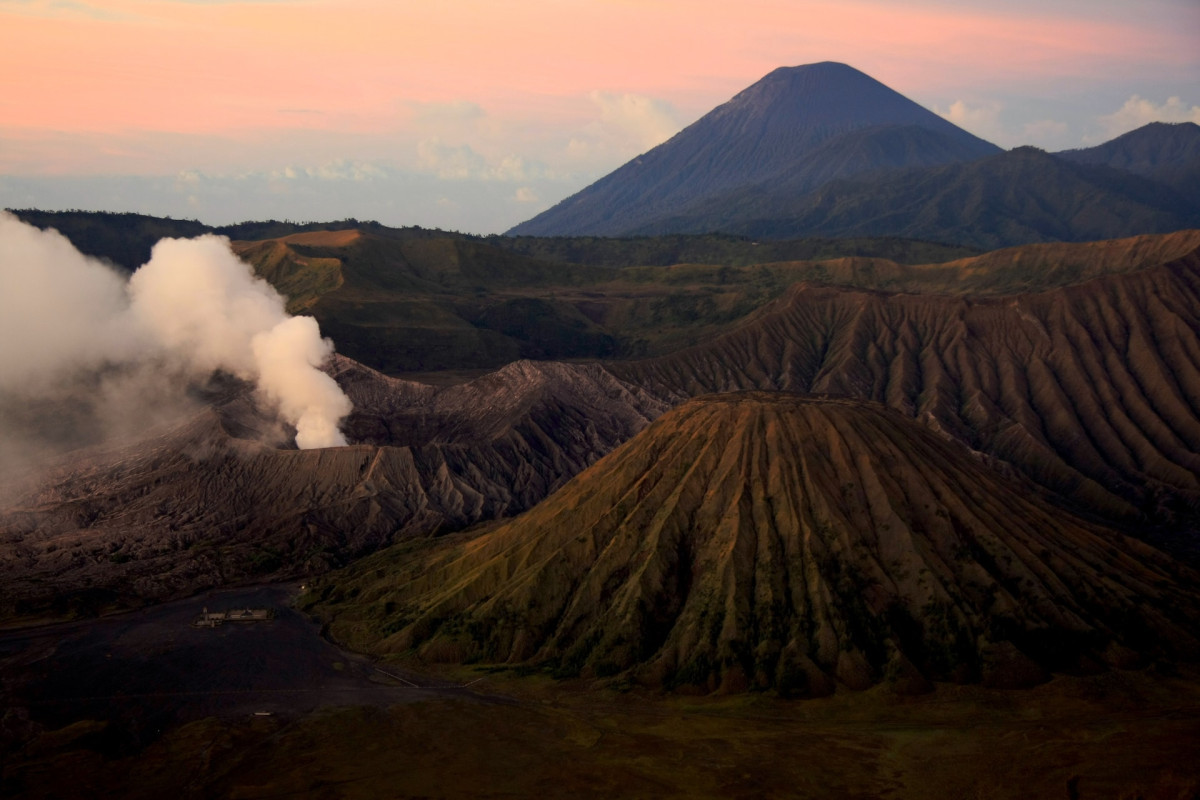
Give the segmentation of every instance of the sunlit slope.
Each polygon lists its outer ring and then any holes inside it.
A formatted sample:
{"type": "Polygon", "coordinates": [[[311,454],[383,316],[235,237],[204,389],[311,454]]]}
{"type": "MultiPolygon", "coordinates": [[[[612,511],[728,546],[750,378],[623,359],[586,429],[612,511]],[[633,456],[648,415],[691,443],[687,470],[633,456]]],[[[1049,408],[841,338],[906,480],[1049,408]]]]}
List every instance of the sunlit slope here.
{"type": "MultiPolygon", "coordinates": [[[[769,389],[837,394],[882,402],[978,450],[1004,460],[1052,491],[1070,497],[1090,512],[1192,525],[1200,505],[1200,259],[1190,234],[1180,234],[1184,253],[1157,267],[1098,277],[1058,289],[1010,296],[947,296],[876,292],[801,284],[737,329],[708,343],[661,358],[612,366],[616,373],[666,396],[683,397],[718,391],[769,389]]],[[[1014,264],[1034,249],[1008,250],[1014,264]]],[[[975,264],[1001,259],[999,253],[982,256],[975,264]]],[[[1133,239],[1118,246],[1129,253],[1133,239]]],[[[993,263],[982,275],[1003,267],[993,263]]]]}
{"type": "MultiPolygon", "coordinates": [[[[304,232],[277,239],[236,243],[239,254],[288,298],[290,311],[313,314],[341,352],[379,369],[396,372],[492,367],[520,358],[608,358],[663,354],[714,337],[781,294],[792,282],[807,281],[894,291],[959,294],[1028,291],[1061,286],[1105,274],[1130,271],[1172,261],[1200,247],[1200,231],[1074,245],[1034,245],[940,263],[907,264],[884,258],[863,256],[761,262],[735,266],[719,261],[731,253],[717,248],[711,261],[609,269],[546,261],[463,238],[388,234],[345,229],[304,232]]],[[[563,240],[558,255],[585,258],[590,247],[606,260],[620,255],[664,257],[653,240],[608,243],[605,247],[563,240]]],[[[682,254],[694,243],[662,241],[682,254]]],[[[787,249],[765,247],[763,257],[777,257],[787,249]]]]}
{"type": "Polygon", "coordinates": [[[322,592],[334,635],[382,653],[413,651],[428,659],[544,664],[563,674],[622,675],[654,686],[739,689],[757,687],[820,694],[840,683],[859,689],[886,678],[916,689],[928,678],[1012,685],[1040,681],[1047,670],[1129,665],[1164,654],[1195,653],[1196,602],[1176,585],[1180,569],[1155,550],[1045,506],[985,467],[968,452],[889,408],[849,400],[751,392],[699,398],[674,410],[527,513],[478,538],[395,559],[383,553],[334,578],[322,592]]]}

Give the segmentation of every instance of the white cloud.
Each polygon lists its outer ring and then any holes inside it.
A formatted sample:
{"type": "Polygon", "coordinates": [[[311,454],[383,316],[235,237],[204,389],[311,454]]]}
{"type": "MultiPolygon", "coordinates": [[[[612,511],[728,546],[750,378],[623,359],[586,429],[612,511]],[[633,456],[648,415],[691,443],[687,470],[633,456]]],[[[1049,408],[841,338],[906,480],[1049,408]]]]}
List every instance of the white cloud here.
{"type": "Polygon", "coordinates": [[[417,146],[419,171],[433,174],[444,180],[473,180],[511,182],[551,179],[556,176],[542,163],[528,161],[517,155],[505,155],[491,161],[467,144],[452,145],[435,138],[422,140],[417,146]]]}
{"type": "Polygon", "coordinates": [[[520,186],[516,191],[512,199],[518,203],[531,204],[540,202],[540,198],[537,193],[532,187],[526,186],[520,186]]]}
{"type": "Polygon", "coordinates": [[[1005,148],[1032,145],[1051,151],[1067,148],[1076,144],[1069,138],[1070,126],[1066,122],[1049,118],[1027,121],[1020,120],[1019,110],[1011,108],[998,101],[988,101],[973,105],[963,100],[956,100],[945,110],[934,105],[933,110],[945,119],[982,138],[1005,148]]]}
{"type": "Polygon", "coordinates": [[[176,187],[181,189],[202,184],[232,180],[249,181],[264,179],[271,181],[294,181],[309,180],[331,182],[364,182],[386,178],[389,174],[389,169],[374,163],[343,159],[336,159],[320,165],[310,166],[288,165],[278,169],[232,173],[211,173],[193,169],[179,171],[174,178],[176,187]]]}
{"type": "Polygon", "coordinates": [[[490,169],[490,177],[497,180],[514,181],[521,181],[530,179],[532,172],[523,158],[513,155],[508,155],[500,159],[499,163],[490,169]]]}
{"type": "Polygon", "coordinates": [[[1188,106],[1177,96],[1169,97],[1165,103],[1159,104],[1135,94],[1116,112],[1099,117],[1098,121],[1110,139],[1153,122],[1191,122],[1200,124],[1200,106],[1193,105],[1188,106]]]}
{"type": "Polygon", "coordinates": [[[664,101],[642,95],[627,93],[620,94],[593,90],[589,97],[600,110],[602,124],[615,129],[631,139],[645,151],[666,141],[679,131],[681,126],[677,113],[671,105],[664,101]]]}
{"type": "Polygon", "coordinates": [[[1000,117],[1003,107],[999,102],[992,102],[973,107],[961,100],[955,100],[946,111],[934,107],[935,112],[944,118],[978,136],[993,141],[1006,138],[1005,133],[1000,123],[1000,117]]]}
{"type": "Polygon", "coordinates": [[[419,169],[432,173],[443,179],[452,180],[464,180],[476,177],[487,170],[487,161],[468,145],[450,145],[436,138],[422,140],[418,145],[419,169]]]}
{"type": "Polygon", "coordinates": [[[336,180],[365,181],[377,179],[385,176],[386,171],[378,166],[367,162],[344,160],[337,160],[318,167],[304,167],[304,174],[311,178],[323,180],[336,180]]]}

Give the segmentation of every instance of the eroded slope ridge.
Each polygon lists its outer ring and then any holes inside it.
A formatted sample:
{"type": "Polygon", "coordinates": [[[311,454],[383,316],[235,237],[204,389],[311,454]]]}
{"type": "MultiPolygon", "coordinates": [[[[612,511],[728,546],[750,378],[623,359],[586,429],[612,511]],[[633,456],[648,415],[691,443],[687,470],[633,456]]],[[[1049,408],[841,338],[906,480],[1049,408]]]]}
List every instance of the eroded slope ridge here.
{"type": "Polygon", "coordinates": [[[384,653],[414,650],[425,658],[552,665],[562,673],[606,676],[620,673],[652,685],[736,690],[752,686],[820,694],[841,683],[860,689],[886,677],[916,688],[928,679],[981,680],[1003,685],[1035,682],[1053,669],[1093,669],[1104,663],[1128,665],[1156,655],[1195,653],[1196,601],[1175,585],[1182,570],[1155,550],[1031,500],[964,450],[890,409],[859,401],[754,393],[702,397],[672,411],[532,510],[475,539],[441,546],[386,570],[370,558],[322,590],[334,634],[384,653]]]}
{"type": "Polygon", "coordinates": [[[842,395],[882,402],[979,451],[1000,458],[1051,491],[1074,500],[1082,509],[1116,518],[1141,518],[1172,525],[1181,546],[1200,509],[1200,254],[1193,250],[1164,264],[1039,293],[997,297],[895,294],[800,284],[750,322],[712,342],[657,359],[614,366],[615,373],[667,397],[681,398],[712,392],[761,389],[842,395]]]}

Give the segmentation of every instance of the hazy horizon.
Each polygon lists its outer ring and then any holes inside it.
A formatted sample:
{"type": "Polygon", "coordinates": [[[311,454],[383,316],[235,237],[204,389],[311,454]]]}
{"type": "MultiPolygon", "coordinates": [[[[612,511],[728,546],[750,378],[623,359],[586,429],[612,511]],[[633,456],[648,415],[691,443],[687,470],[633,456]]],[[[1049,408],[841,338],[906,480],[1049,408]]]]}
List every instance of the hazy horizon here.
{"type": "Polygon", "coordinates": [[[545,0],[492,4],[463,0],[440,5],[326,0],[113,0],[104,3],[0,0],[0,61],[8,78],[0,100],[0,207],[132,211],[223,224],[252,219],[330,220],[351,217],[480,233],[500,232],[533,216],[664,140],[777,67],[833,60],[850,64],[969,131],[1006,148],[1026,144],[1057,150],[1097,144],[1152,121],[1200,121],[1200,7],[1188,0],[1017,2],[995,10],[990,3],[779,2],[760,0],[739,4],[588,0],[566,6],[545,0]]]}

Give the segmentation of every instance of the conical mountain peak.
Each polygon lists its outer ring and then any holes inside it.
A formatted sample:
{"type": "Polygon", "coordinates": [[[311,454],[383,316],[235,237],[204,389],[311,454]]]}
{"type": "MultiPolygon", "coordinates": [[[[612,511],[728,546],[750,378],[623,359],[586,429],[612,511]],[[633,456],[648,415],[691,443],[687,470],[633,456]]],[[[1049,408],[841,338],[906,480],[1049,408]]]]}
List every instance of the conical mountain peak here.
{"type": "Polygon", "coordinates": [[[743,116],[748,121],[757,116],[765,117],[768,125],[785,125],[791,133],[817,142],[832,133],[877,125],[917,125],[945,131],[956,130],[954,126],[857,69],[838,62],[822,62],[816,64],[778,68],[716,110],[722,117],[743,116]]]}
{"type": "MultiPolygon", "coordinates": [[[[570,674],[624,674],[651,685],[734,689],[754,686],[812,693],[829,692],[837,682],[860,689],[891,676],[913,687],[933,679],[1019,684],[1037,681],[1049,670],[1129,663],[1165,652],[1193,653],[1196,631],[1174,619],[1194,619],[1194,600],[1175,587],[1182,570],[1155,551],[1032,500],[958,448],[893,410],[860,400],[748,392],[692,400],[667,414],[525,515],[473,540],[437,548],[400,576],[363,564],[358,592],[393,607],[379,650],[415,650],[426,658],[543,663],[570,674]]],[[[361,631],[352,607],[333,628],[361,631]]]]}
{"type": "Polygon", "coordinates": [[[542,235],[617,235],[642,228],[657,219],[667,219],[741,189],[770,184],[774,189],[807,190],[822,182],[886,168],[927,165],[975,159],[1000,149],[972,135],[845,63],[824,62],[776,69],[667,141],[535,218],[512,229],[513,234],[542,235]],[[871,128],[909,130],[915,127],[928,131],[937,140],[921,147],[905,147],[904,158],[838,158],[842,166],[830,174],[827,155],[819,152],[841,136],[871,128]]]}

